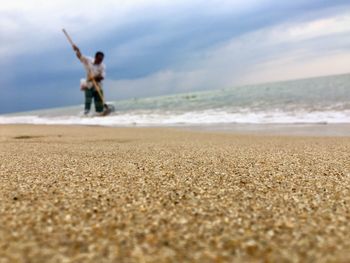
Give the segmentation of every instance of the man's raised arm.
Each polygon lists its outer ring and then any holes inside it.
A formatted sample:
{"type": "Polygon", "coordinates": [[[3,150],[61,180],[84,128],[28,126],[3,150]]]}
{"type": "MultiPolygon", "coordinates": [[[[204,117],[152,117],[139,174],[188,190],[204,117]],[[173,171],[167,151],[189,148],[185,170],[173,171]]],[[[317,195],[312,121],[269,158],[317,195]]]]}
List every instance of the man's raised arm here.
{"type": "Polygon", "coordinates": [[[83,56],[82,55],[79,48],[75,45],[73,45],[73,49],[75,52],[79,60],[81,60],[83,63],[82,58],[83,56]]]}

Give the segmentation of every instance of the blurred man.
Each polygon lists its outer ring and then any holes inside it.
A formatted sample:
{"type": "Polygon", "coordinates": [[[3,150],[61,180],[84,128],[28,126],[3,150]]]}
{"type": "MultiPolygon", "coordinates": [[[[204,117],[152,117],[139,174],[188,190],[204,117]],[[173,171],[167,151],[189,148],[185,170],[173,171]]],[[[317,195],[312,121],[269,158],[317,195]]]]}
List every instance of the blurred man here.
{"type": "Polygon", "coordinates": [[[78,58],[83,64],[85,68],[88,73],[86,79],[82,79],[80,86],[81,90],[85,92],[85,105],[84,114],[86,115],[90,112],[92,101],[94,98],[95,109],[97,113],[102,114],[104,109],[103,100],[102,95],[103,97],[102,82],[105,77],[105,69],[106,67],[103,62],[104,57],[104,53],[100,51],[96,52],[95,58],[89,57],[82,55],[78,47],[74,45],[73,48],[78,58]],[[95,87],[94,82],[93,84],[92,77],[98,86],[99,87],[95,87]],[[99,88],[100,94],[98,91],[99,88]]]}

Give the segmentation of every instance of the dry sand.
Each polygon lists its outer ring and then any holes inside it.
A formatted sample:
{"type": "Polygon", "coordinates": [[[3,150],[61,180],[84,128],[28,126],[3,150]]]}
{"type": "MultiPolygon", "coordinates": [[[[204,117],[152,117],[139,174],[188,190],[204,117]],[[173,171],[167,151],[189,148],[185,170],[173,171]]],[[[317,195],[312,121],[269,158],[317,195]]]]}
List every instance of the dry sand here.
{"type": "Polygon", "coordinates": [[[278,262],[350,262],[350,138],[272,137],[206,133],[161,129],[43,126],[19,126],[0,126],[0,262],[278,262]]]}

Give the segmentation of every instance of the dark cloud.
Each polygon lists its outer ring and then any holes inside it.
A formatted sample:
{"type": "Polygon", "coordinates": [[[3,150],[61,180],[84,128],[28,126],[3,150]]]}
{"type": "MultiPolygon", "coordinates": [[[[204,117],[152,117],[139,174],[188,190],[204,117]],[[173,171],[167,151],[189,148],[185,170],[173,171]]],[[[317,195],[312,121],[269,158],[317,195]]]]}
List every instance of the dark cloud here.
{"type": "Polygon", "coordinates": [[[203,14],[201,9],[197,10],[181,10],[182,14],[177,14],[171,17],[165,17],[161,15],[153,17],[145,17],[141,20],[127,24],[121,29],[110,30],[109,34],[92,44],[96,46],[102,45],[110,53],[109,62],[109,76],[114,79],[131,78],[137,78],[145,76],[165,68],[171,68],[180,64],[185,60],[193,59],[199,54],[209,48],[244,34],[274,25],[298,19],[307,19],[306,15],[313,11],[312,15],[323,10],[344,5],[350,5],[347,1],[340,0],[336,1],[317,1],[294,1],[290,3],[274,1],[259,8],[247,10],[243,13],[234,12],[223,15],[203,14]]]}
{"type": "MultiPolygon", "coordinates": [[[[136,14],[119,26],[109,26],[108,32],[90,32],[87,28],[87,34],[97,34],[96,41],[81,41],[80,46],[84,53],[93,55],[96,50],[102,50],[106,52],[107,73],[109,78],[115,80],[141,78],[162,70],[179,68],[188,61],[195,60],[207,51],[234,38],[257,30],[284,23],[289,23],[306,20],[333,14],[350,7],[349,1],[341,0],[328,1],[316,0],[305,1],[298,0],[289,2],[283,1],[266,1],[261,5],[241,11],[229,9],[222,13],[215,14],[215,10],[208,12],[208,5],[184,6],[176,10],[167,10],[164,6],[160,9],[150,10],[143,14],[136,14]]],[[[38,52],[23,54],[12,58],[11,65],[4,68],[1,84],[0,113],[31,109],[69,105],[80,103],[82,95],[77,90],[74,94],[73,89],[78,90],[79,78],[84,75],[82,68],[62,35],[61,39],[57,35],[50,51],[43,53],[38,52]],[[12,77],[7,79],[7,75],[12,77]]],[[[260,56],[269,56],[266,54],[260,54],[260,56]]],[[[254,56],[260,57],[258,52],[254,56]]]]}

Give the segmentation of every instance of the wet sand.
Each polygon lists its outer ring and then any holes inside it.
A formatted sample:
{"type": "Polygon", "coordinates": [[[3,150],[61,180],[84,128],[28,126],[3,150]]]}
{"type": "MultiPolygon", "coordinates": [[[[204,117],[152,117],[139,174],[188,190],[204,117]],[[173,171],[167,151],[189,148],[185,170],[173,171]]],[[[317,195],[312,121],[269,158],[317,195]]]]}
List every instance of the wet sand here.
{"type": "Polygon", "coordinates": [[[221,132],[235,134],[265,135],[280,136],[300,136],[323,137],[350,137],[350,124],[346,123],[340,123],[334,124],[324,123],[306,124],[299,123],[301,124],[217,124],[185,126],[181,127],[186,130],[208,131],[211,132],[221,132]]]}
{"type": "Polygon", "coordinates": [[[0,262],[350,262],[350,137],[307,137],[247,135],[154,128],[115,128],[71,126],[0,125],[0,262]]]}

